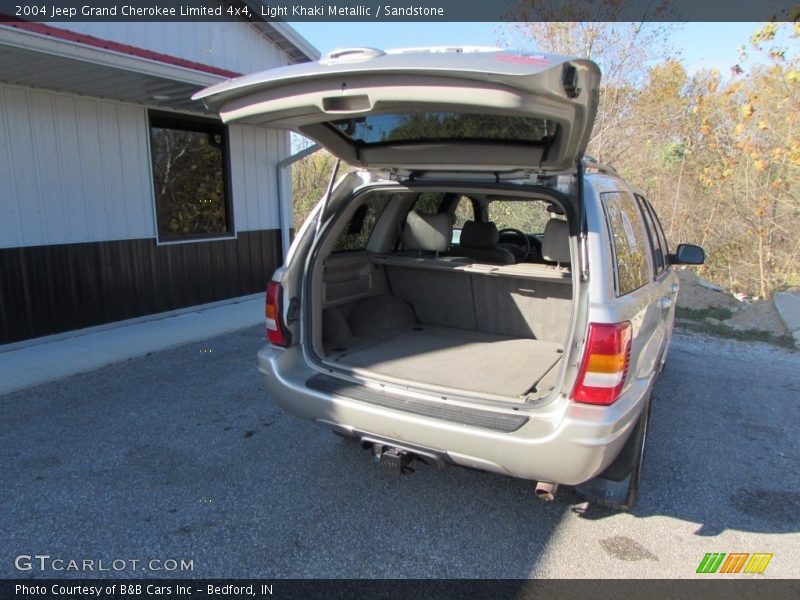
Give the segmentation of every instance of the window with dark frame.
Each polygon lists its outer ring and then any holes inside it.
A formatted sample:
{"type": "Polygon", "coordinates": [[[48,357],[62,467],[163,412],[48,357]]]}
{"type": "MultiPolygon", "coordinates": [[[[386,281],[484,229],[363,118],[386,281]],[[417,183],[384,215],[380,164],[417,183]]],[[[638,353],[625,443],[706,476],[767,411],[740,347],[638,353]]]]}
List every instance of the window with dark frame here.
{"type": "Polygon", "coordinates": [[[648,240],[643,219],[634,197],[630,193],[616,192],[603,192],[601,196],[608,223],[616,269],[617,295],[623,296],[641,287],[653,278],[653,269],[651,264],[652,254],[647,252],[648,240]]]}
{"type": "Polygon", "coordinates": [[[662,247],[662,243],[657,231],[650,208],[645,198],[637,194],[636,198],[639,203],[640,210],[644,218],[650,242],[652,254],[654,262],[656,277],[664,271],[666,267],[666,257],[662,247]]]}
{"type": "Polygon", "coordinates": [[[661,248],[664,259],[664,263],[665,269],[669,264],[669,246],[659,218],[650,202],[644,199],[644,203],[649,212],[650,213],[661,248]]]}
{"type": "Polygon", "coordinates": [[[227,169],[228,165],[228,148],[225,128],[219,121],[165,113],[149,112],[150,142],[157,221],[158,239],[162,242],[169,242],[230,236],[233,232],[227,169]]]}

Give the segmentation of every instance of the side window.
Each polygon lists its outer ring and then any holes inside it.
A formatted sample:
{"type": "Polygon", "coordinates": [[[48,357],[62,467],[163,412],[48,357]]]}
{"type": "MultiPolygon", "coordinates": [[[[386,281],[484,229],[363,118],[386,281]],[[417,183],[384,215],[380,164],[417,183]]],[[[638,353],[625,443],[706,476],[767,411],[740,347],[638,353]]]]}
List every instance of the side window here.
{"type": "Polygon", "coordinates": [[[632,195],[628,193],[618,192],[609,192],[601,194],[613,248],[617,285],[617,294],[621,296],[631,292],[646,284],[653,277],[648,248],[648,240],[641,214],[632,195]]]}
{"type": "Polygon", "coordinates": [[[428,192],[424,192],[419,194],[413,206],[413,210],[420,214],[432,215],[438,213],[445,195],[444,193],[428,192]]]}
{"type": "Polygon", "coordinates": [[[457,200],[456,207],[454,213],[454,229],[462,229],[465,223],[471,220],[475,220],[474,208],[471,199],[465,196],[460,196],[457,200]]]}
{"type": "Polygon", "coordinates": [[[333,252],[353,251],[366,249],[370,237],[379,217],[387,203],[387,197],[383,195],[371,196],[371,197],[354,212],[345,228],[340,234],[334,245],[333,252]]]}
{"type": "Polygon", "coordinates": [[[666,267],[666,260],[665,253],[662,246],[661,239],[659,238],[653,216],[647,202],[643,197],[636,195],[637,200],[645,221],[651,246],[653,259],[656,275],[662,273],[666,267]]]}
{"type": "Polygon", "coordinates": [[[668,266],[669,247],[661,224],[657,214],[651,204],[646,199],[644,202],[652,218],[656,233],[659,239],[659,243],[662,249],[665,267],[668,266]]]}

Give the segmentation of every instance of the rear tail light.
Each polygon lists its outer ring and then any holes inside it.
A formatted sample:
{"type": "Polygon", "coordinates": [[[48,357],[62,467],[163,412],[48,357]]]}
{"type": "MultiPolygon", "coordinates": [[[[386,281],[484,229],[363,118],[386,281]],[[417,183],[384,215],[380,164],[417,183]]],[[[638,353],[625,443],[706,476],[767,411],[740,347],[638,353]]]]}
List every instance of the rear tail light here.
{"type": "Polygon", "coordinates": [[[577,402],[602,405],[610,405],[618,399],[624,385],[629,364],[632,330],[630,322],[612,324],[594,323],[589,324],[588,338],[575,386],[571,397],[577,402]]]}
{"type": "Polygon", "coordinates": [[[267,287],[265,312],[266,322],[266,337],[269,342],[278,346],[288,346],[290,341],[290,336],[283,323],[282,308],[282,303],[283,291],[280,283],[274,281],[270,281],[267,287]]]}

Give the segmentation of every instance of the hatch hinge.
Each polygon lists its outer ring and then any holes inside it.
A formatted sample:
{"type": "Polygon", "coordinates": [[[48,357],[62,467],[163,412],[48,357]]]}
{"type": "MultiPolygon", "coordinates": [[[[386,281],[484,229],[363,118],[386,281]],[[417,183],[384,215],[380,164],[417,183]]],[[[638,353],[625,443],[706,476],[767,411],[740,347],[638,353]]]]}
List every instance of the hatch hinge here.
{"type": "Polygon", "coordinates": [[[534,185],[538,183],[540,174],[537,170],[529,169],[524,171],[524,175],[523,182],[525,184],[534,185]]]}
{"type": "Polygon", "coordinates": [[[391,169],[387,169],[383,171],[383,179],[391,181],[397,181],[398,177],[396,167],[391,169]]]}

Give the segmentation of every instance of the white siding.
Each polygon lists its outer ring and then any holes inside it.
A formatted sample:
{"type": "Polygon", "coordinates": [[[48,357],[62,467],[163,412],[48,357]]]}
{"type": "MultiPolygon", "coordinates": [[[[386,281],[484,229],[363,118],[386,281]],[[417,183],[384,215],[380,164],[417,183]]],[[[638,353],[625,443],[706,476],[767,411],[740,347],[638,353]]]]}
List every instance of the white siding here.
{"type": "Polygon", "coordinates": [[[286,157],[288,135],[285,131],[233,124],[229,129],[231,156],[231,171],[234,211],[238,231],[268,229],[276,229],[280,227],[278,200],[277,162],[286,157]]]}
{"type": "Polygon", "coordinates": [[[3,182],[2,211],[11,217],[0,219],[0,247],[7,247],[149,237],[153,237],[152,196],[144,108],[136,106],[4,85],[0,85],[0,176],[3,182]]]}
{"type": "Polygon", "coordinates": [[[289,64],[288,56],[249,24],[243,22],[71,22],[67,23],[52,23],[56,27],[109,40],[240,73],[249,73],[273,67],[289,64]]]}
{"type": "MultiPolygon", "coordinates": [[[[153,193],[146,108],[142,106],[75,96],[0,84],[0,235],[0,247],[27,246],[155,237],[153,193]]],[[[236,231],[279,229],[276,163],[288,153],[288,136],[286,132],[250,126],[234,125],[230,128],[232,198],[236,231]]]]}

